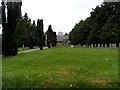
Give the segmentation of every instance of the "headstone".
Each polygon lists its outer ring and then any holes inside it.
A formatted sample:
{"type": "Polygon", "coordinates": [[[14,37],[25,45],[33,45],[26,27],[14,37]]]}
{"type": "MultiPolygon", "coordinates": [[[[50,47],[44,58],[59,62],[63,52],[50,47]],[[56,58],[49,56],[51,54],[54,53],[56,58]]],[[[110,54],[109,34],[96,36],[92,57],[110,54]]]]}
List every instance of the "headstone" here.
{"type": "Polygon", "coordinates": [[[120,47],[120,42],[119,44],[119,49],[120,47]]]}
{"type": "Polygon", "coordinates": [[[111,43],[111,47],[112,49],[112,45],[111,43]]]}
{"type": "Polygon", "coordinates": [[[116,48],[116,44],[112,44],[112,48],[116,48]]]}
{"type": "Polygon", "coordinates": [[[115,43],[115,48],[117,48],[117,45],[115,43]]]}
{"type": "Polygon", "coordinates": [[[103,48],[103,44],[101,44],[102,49],[103,48]]]}
{"type": "Polygon", "coordinates": [[[81,43],[79,46],[81,47],[81,43]]]}
{"type": "Polygon", "coordinates": [[[96,43],[95,46],[93,47],[96,47],[96,43]]]}
{"type": "Polygon", "coordinates": [[[71,48],[74,48],[73,44],[72,46],[71,44],[71,48]]]}
{"type": "Polygon", "coordinates": [[[100,48],[100,44],[98,44],[98,48],[100,48]]]}
{"type": "Polygon", "coordinates": [[[107,44],[105,44],[105,48],[107,48],[107,44]]]}
{"type": "Polygon", "coordinates": [[[83,47],[86,47],[86,45],[83,45],[83,47]]]}
{"type": "Polygon", "coordinates": [[[93,48],[93,44],[92,43],[91,48],[93,48]]]}
{"type": "Polygon", "coordinates": [[[109,48],[111,48],[111,44],[109,44],[109,48]]]}
{"type": "Polygon", "coordinates": [[[24,45],[23,43],[23,47],[24,49],[24,45]]]}

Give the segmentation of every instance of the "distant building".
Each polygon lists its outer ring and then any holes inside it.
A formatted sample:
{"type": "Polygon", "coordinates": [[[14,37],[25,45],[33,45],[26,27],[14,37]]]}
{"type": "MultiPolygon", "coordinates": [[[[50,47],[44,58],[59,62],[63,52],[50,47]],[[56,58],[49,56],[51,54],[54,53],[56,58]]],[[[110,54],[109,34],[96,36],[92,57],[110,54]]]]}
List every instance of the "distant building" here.
{"type": "Polygon", "coordinates": [[[68,34],[64,35],[60,32],[59,32],[57,36],[57,41],[58,45],[69,45],[69,35],[68,34]]]}
{"type": "Polygon", "coordinates": [[[55,46],[56,46],[57,39],[56,38],[56,32],[54,32],[53,33],[52,28],[50,24],[49,27],[46,33],[45,34],[45,43],[47,47],[48,45],[49,49],[52,45],[52,47],[55,46]]]}

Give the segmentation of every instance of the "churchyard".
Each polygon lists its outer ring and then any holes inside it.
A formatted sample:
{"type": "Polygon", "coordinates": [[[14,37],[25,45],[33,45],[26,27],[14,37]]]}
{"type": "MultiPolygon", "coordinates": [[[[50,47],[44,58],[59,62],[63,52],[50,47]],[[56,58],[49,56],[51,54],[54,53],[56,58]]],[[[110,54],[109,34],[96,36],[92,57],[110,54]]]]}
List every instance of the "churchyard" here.
{"type": "Polygon", "coordinates": [[[76,47],[72,48],[69,46],[56,46],[58,47],[50,48],[46,49],[42,51],[39,50],[31,52],[23,53],[18,53],[18,55],[14,56],[3,57],[2,62],[2,72],[3,70],[2,76],[3,84],[3,88],[117,88],[118,86],[118,48],[96,48],[80,47],[76,47]]]}
{"type": "Polygon", "coordinates": [[[3,73],[0,73],[1,78],[0,79],[0,90],[1,88],[1,84],[3,89],[15,88],[19,89],[28,88],[118,88],[118,77],[119,71],[118,65],[120,41],[120,19],[119,15],[120,11],[120,2],[117,0],[117,3],[113,2],[102,2],[99,4],[93,4],[97,7],[92,7],[93,2],[91,0],[90,2],[83,0],[86,4],[84,5],[80,2],[76,2],[79,0],[71,0],[75,2],[70,1],[64,2],[64,0],[59,0],[60,3],[53,0],[49,2],[42,4],[42,0],[35,1],[31,2],[33,4],[27,4],[30,2],[23,4],[24,0],[19,0],[19,2],[15,0],[2,0],[1,3],[0,9],[2,25],[0,39],[1,44],[0,53],[1,60],[0,65],[1,63],[0,71],[3,73]],[[30,18],[28,15],[36,15],[30,18]],[[89,11],[89,15],[87,16],[86,11],[89,11]],[[57,35],[57,32],[62,30],[65,34],[60,31],[57,35]],[[27,11],[26,7],[32,11],[27,11]],[[85,10],[87,8],[92,10],[85,10]],[[79,6],[85,6],[85,7],[78,7],[79,6]],[[22,5],[24,9],[22,11],[22,5]],[[46,6],[44,7],[38,7],[40,6],[46,6]],[[92,6],[90,7],[86,7],[86,6],[92,6]],[[52,8],[50,7],[55,6],[52,8]]]}

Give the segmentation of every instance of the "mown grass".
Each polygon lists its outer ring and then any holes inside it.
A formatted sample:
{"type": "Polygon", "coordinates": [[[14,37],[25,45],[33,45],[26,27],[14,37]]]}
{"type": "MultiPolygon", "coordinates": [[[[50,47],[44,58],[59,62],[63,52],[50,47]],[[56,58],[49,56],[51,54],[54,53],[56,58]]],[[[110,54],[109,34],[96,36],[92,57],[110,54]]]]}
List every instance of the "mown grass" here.
{"type": "Polygon", "coordinates": [[[24,47],[26,48],[18,48],[19,53],[21,51],[29,50],[29,47],[24,47]]]}
{"type": "Polygon", "coordinates": [[[2,77],[3,79],[3,88],[117,88],[118,86],[118,49],[108,48],[82,48],[76,47],[78,48],[62,47],[54,47],[56,48],[46,49],[42,51],[37,51],[26,53],[18,54],[17,56],[11,57],[3,57],[3,63],[2,61],[3,67],[2,66],[3,73],[2,77]]]}
{"type": "MultiPolygon", "coordinates": [[[[28,50],[32,50],[28,47],[21,48],[23,47],[20,48],[19,46],[18,50],[19,52],[28,50]]],[[[37,49],[38,47],[37,46],[32,49],[37,49]]]]}

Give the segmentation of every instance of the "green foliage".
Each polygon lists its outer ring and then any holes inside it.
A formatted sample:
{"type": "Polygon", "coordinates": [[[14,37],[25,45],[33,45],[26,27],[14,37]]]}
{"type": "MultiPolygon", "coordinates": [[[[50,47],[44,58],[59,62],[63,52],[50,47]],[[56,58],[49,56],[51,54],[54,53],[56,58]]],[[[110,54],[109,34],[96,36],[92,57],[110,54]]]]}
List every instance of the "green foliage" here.
{"type": "Polygon", "coordinates": [[[76,48],[64,47],[54,47],[56,48],[47,49],[42,52],[38,51],[35,51],[27,53],[23,53],[16,55],[18,56],[10,57],[3,57],[2,68],[2,74],[3,88],[117,88],[118,86],[118,49],[112,48],[82,48],[74,47],[76,48]]]}
{"type": "Polygon", "coordinates": [[[34,20],[32,24],[31,21],[31,20],[28,16],[26,12],[25,14],[22,18],[21,16],[21,20],[19,20],[19,23],[17,25],[17,38],[19,46],[20,47],[22,47],[23,44],[26,48],[28,45],[31,50],[34,46],[37,46],[37,27],[35,22],[34,20]]]}
{"type": "Polygon", "coordinates": [[[72,43],[72,44],[76,45],[77,44],[82,44],[80,45],[87,44],[103,44],[116,43],[118,47],[118,43],[120,42],[120,14],[119,16],[120,12],[120,2],[118,3],[104,3],[99,6],[95,6],[97,7],[90,12],[91,16],[89,17],[84,21],[82,20],[77,24],[75,26],[70,33],[70,34],[69,38],[72,43]]]}
{"type": "Polygon", "coordinates": [[[18,50],[19,52],[24,51],[30,50],[29,47],[24,47],[26,48],[18,48],[18,50]]]}
{"type": "Polygon", "coordinates": [[[19,18],[20,20],[21,14],[21,8],[22,2],[6,2],[7,3],[6,5],[4,0],[3,2],[2,0],[2,21],[3,33],[2,38],[3,36],[2,40],[2,44],[3,48],[2,49],[2,53],[4,56],[15,55],[16,55],[18,51],[17,42],[16,36],[17,36],[16,30],[16,26],[18,22],[19,18]],[[5,9],[7,5],[7,18],[6,16],[5,9]],[[7,19],[7,23],[6,21],[7,19]]]}
{"type": "Polygon", "coordinates": [[[38,18],[37,23],[37,27],[38,39],[38,45],[40,48],[40,50],[43,50],[44,42],[44,38],[43,25],[43,20],[39,20],[38,18]]]}

